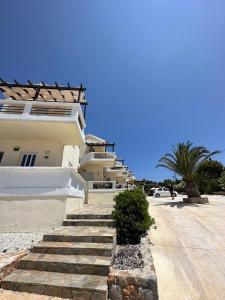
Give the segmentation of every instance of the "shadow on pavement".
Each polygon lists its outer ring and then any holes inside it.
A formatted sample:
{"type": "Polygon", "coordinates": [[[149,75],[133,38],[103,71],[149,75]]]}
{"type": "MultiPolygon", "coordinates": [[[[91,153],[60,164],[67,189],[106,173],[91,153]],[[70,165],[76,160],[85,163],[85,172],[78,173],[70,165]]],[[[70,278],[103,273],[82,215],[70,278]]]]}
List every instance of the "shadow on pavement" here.
{"type": "Polygon", "coordinates": [[[177,201],[171,201],[155,204],[154,202],[154,206],[167,206],[181,208],[188,206],[193,207],[198,207],[201,205],[197,204],[193,204],[185,203],[181,200],[177,201]]]}

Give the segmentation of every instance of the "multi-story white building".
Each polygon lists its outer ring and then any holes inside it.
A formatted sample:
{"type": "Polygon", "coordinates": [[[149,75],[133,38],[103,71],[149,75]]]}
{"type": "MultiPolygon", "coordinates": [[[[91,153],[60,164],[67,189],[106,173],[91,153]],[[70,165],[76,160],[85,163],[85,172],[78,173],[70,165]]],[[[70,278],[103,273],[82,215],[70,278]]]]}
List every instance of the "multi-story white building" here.
{"type": "Polygon", "coordinates": [[[83,109],[85,112],[86,103],[83,86],[77,87],[40,84],[29,84],[10,83],[0,80],[0,89],[5,97],[0,102],[0,215],[0,224],[1,230],[14,226],[16,231],[21,229],[19,224],[23,223],[23,229],[26,228],[26,219],[31,231],[29,219],[32,218],[34,227],[41,230],[51,226],[60,225],[63,213],[81,206],[84,202],[86,187],[86,181],[78,174],[79,158],[79,146],[85,143],[85,137],[84,133],[85,123],[83,109]]]}
{"type": "Polygon", "coordinates": [[[85,145],[80,146],[80,167],[79,171],[82,176],[87,182],[88,190],[114,190],[123,189],[127,187],[128,182],[132,179],[131,175],[126,166],[124,166],[123,162],[117,159],[117,156],[115,152],[115,143],[109,143],[105,140],[99,137],[89,134],[86,137],[86,141],[85,145]],[[108,151],[109,148],[112,151],[108,151]]]}
{"type": "Polygon", "coordinates": [[[97,136],[84,134],[85,122],[86,101],[83,87],[60,86],[56,83],[55,85],[48,85],[44,83],[34,84],[29,81],[26,85],[16,82],[10,84],[0,79],[0,89],[4,97],[0,101],[0,231],[44,231],[52,227],[61,225],[65,213],[80,207],[88,201],[93,204],[99,201],[90,193],[96,191],[101,193],[101,197],[97,199],[102,203],[105,202],[104,191],[112,192],[110,197],[107,193],[107,200],[112,199],[117,192],[128,187],[128,183],[132,180],[133,176],[123,162],[117,160],[114,143],[109,143],[97,136]]]}

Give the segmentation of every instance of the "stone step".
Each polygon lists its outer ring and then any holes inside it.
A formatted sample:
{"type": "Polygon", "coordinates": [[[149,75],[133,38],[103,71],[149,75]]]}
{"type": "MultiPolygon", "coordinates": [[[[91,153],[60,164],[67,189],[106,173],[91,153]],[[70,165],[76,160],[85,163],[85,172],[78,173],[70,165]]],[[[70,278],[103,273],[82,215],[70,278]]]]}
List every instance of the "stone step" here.
{"type": "Polygon", "coordinates": [[[46,241],[68,242],[77,242],[98,243],[113,243],[115,239],[116,230],[114,228],[95,226],[62,226],[43,236],[43,240],[46,241]]]}
{"type": "Polygon", "coordinates": [[[63,226],[110,226],[112,227],[114,225],[114,221],[109,219],[67,219],[63,221],[63,226]]]}
{"type": "Polygon", "coordinates": [[[111,257],[94,256],[86,255],[68,255],[48,254],[32,253],[20,259],[18,265],[18,269],[34,270],[43,271],[65,273],[97,275],[104,276],[108,275],[111,262],[111,257]]]}
{"type": "Polygon", "coordinates": [[[92,214],[88,213],[78,214],[71,213],[66,215],[66,219],[112,219],[112,214],[92,214]]]}
{"type": "Polygon", "coordinates": [[[16,270],[16,271],[4,279],[1,284],[1,288],[9,290],[39,294],[70,299],[79,300],[106,300],[107,290],[107,281],[106,277],[102,276],[91,275],[71,274],[66,274],[51,272],[45,272],[33,270],[16,270]]]}
{"type": "Polygon", "coordinates": [[[52,242],[42,241],[32,248],[32,252],[35,253],[55,254],[66,255],[87,255],[106,256],[112,256],[113,254],[113,244],[109,243],[80,243],[58,242],[52,242]]]}

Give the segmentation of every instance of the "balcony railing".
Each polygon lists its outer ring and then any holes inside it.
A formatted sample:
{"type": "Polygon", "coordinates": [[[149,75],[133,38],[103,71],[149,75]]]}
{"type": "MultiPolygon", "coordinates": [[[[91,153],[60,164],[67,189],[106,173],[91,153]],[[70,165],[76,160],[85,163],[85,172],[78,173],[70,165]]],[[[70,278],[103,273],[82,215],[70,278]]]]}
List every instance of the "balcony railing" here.
{"type": "Polygon", "coordinates": [[[119,184],[115,182],[117,181],[89,181],[88,180],[87,185],[88,190],[108,190],[125,189],[126,187],[126,185],[124,184],[119,184]]]}
{"type": "Polygon", "coordinates": [[[93,152],[95,160],[96,159],[113,159],[115,158],[115,154],[114,153],[106,152],[93,152]]]}
{"type": "Polygon", "coordinates": [[[52,117],[76,117],[78,121],[81,131],[85,126],[85,122],[82,113],[81,109],[78,106],[74,105],[70,105],[63,103],[57,103],[57,105],[54,105],[54,103],[44,103],[42,104],[32,103],[32,101],[24,101],[25,103],[21,103],[22,101],[16,101],[20,103],[12,103],[12,101],[7,101],[3,100],[5,101],[0,101],[0,116],[3,115],[20,115],[24,117],[26,116],[29,120],[28,116],[39,117],[43,116],[44,118],[45,116],[52,117]]]}
{"type": "Polygon", "coordinates": [[[52,167],[32,167],[34,168],[26,167],[0,167],[0,196],[32,196],[36,195],[43,196],[67,196],[84,198],[86,189],[86,183],[84,179],[76,172],[72,168],[52,167]]]}
{"type": "Polygon", "coordinates": [[[115,153],[113,152],[90,152],[86,154],[81,158],[80,163],[82,165],[86,163],[92,162],[97,163],[104,163],[108,164],[113,165],[114,161],[116,158],[115,153]]]}
{"type": "Polygon", "coordinates": [[[58,116],[71,116],[72,110],[72,108],[53,107],[39,106],[32,106],[30,114],[33,115],[41,115],[58,116]]]}
{"type": "Polygon", "coordinates": [[[0,105],[0,114],[22,114],[24,110],[25,105],[18,105],[2,104],[4,105],[0,105]]]}

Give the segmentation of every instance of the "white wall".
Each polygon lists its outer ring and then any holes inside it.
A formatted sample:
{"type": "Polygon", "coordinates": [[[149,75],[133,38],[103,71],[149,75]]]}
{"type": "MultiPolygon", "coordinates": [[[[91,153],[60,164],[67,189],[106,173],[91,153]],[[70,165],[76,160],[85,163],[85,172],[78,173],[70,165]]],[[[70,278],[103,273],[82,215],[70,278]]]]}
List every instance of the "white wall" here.
{"type": "Polygon", "coordinates": [[[114,199],[115,196],[121,192],[117,191],[112,191],[108,190],[102,191],[94,190],[96,191],[89,191],[88,194],[88,204],[95,205],[109,206],[113,206],[115,204],[114,199]]]}
{"type": "Polygon", "coordinates": [[[0,167],[0,197],[12,196],[16,196],[27,197],[25,196],[42,197],[67,196],[81,198],[85,198],[86,183],[82,177],[71,168],[53,167],[36,167],[32,168],[28,167],[0,167]]]}
{"type": "Polygon", "coordinates": [[[84,179],[88,181],[98,181],[103,181],[103,167],[96,164],[97,165],[85,165],[85,166],[80,168],[79,172],[84,179]],[[93,173],[93,179],[91,180],[90,179],[88,176],[88,173],[93,173]]]}
{"type": "Polygon", "coordinates": [[[5,139],[0,141],[0,151],[4,153],[3,158],[0,164],[0,166],[20,166],[21,159],[22,153],[36,153],[37,157],[35,162],[35,166],[61,166],[62,162],[63,149],[63,145],[58,142],[53,141],[41,140],[10,140],[5,139]],[[14,147],[19,147],[19,151],[14,151],[14,147]]]}
{"type": "Polygon", "coordinates": [[[36,198],[12,198],[0,198],[0,232],[47,232],[51,229],[61,226],[66,214],[76,209],[80,208],[83,204],[83,199],[75,198],[59,197],[40,199],[36,198]]]}
{"type": "Polygon", "coordinates": [[[79,146],[66,145],[64,146],[62,162],[62,167],[73,167],[77,172],[79,165],[79,161],[80,151],[79,146]]]}

